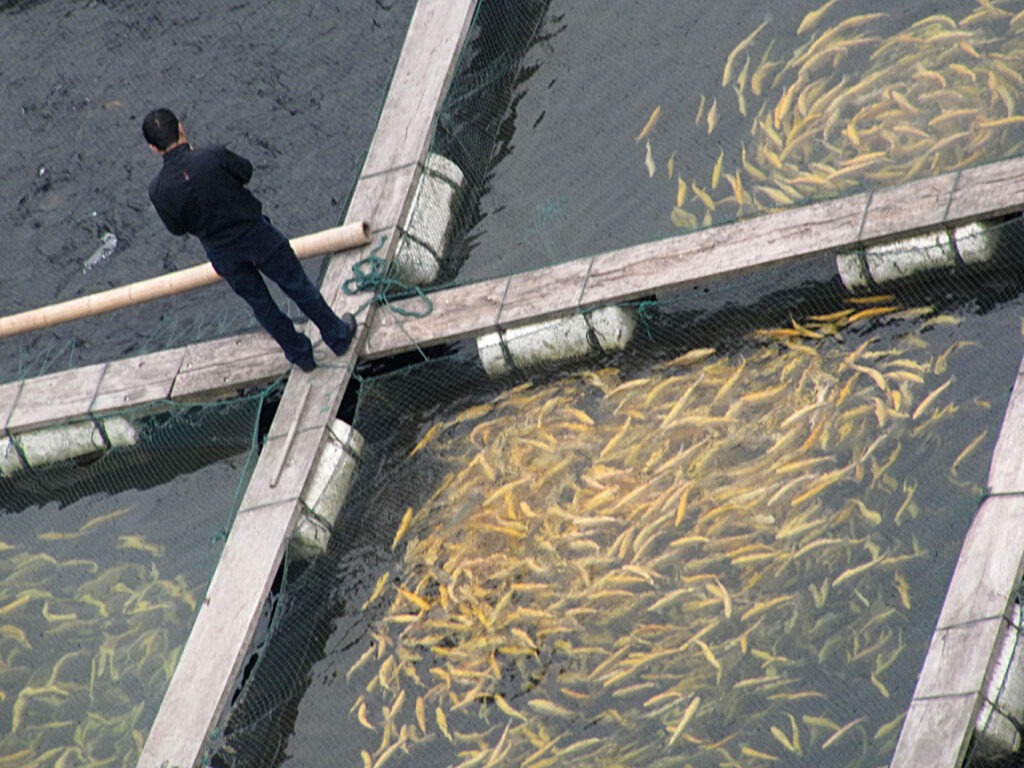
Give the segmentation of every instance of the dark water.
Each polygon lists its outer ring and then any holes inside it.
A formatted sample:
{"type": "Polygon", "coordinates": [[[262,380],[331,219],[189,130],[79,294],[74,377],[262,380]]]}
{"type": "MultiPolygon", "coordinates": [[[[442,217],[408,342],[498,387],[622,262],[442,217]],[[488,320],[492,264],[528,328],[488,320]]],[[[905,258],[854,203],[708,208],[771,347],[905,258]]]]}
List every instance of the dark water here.
{"type": "Polygon", "coordinates": [[[3,687],[7,694],[0,706],[0,754],[10,755],[26,749],[19,766],[58,758],[135,763],[141,748],[131,732],[148,733],[215,568],[239,498],[256,457],[251,447],[260,400],[251,398],[205,408],[178,408],[176,414],[134,419],[139,444],[111,450],[104,455],[21,472],[0,479],[0,598],[4,603],[3,687]],[[48,679],[59,680],[61,695],[46,702],[33,701],[32,686],[48,679]]]}
{"type": "MultiPolygon", "coordinates": [[[[415,4],[414,0],[259,3],[157,2],[153,0],[6,0],[0,3],[0,134],[3,150],[0,154],[0,315],[12,314],[191,266],[204,260],[199,243],[167,234],[150,206],[145,188],[161,163],[143,141],[139,124],[149,109],[164,105],[178,112],[193,143],[223,143],[254,162],[253,188],[273,221],[290,237],[339,224],[360,168],[415,4]],[[83,272],[107,232],[118,238],[114,252],[83,272]]],[[[116,313],[0,341],[0,380],[162,349],[252,327],[247,308],[222,285],[116,313]]],[[[315,278],[320,266],[315,262],[306,267],[315,278]]]]}

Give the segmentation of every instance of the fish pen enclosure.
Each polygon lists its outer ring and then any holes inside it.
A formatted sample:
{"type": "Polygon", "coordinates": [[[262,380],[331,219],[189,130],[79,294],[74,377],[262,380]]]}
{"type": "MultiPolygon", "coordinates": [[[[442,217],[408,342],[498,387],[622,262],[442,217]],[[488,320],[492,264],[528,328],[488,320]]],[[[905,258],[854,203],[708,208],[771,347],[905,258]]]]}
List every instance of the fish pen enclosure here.
{"type": "Polygon", "coordinates": [[[481,2],[470,41],[439,117],[432,151],[460,167],[459,196],[437,198],[436,218],[448,227],[443,238],[410,238],[431,242],[430,270],[417,272],[426,285],[463,284],[554,264],[850,194],[879,190],[1020,155],[1024,146],[1024,77],[1024,4],[1015,1],[911,0],[883,9],[871,2],[761,4],[731,0],[709,7],[658,0],[637,4],[608,3],[600,10],[578,0],[519,3],[481,2]]]}
{"type": "Polygon", "coordinates": [[[468,343],[419,364],[360,377],[354,427],[365,439],[360,468],[326,553],[311,561],[287,561],[270,631],[232,710],[211,743],[210,765],[607,765],[630,766],[885,765],[891,759],[965,533],[986,494],[986,475],[1022,355],[1024,227],[1014,217],[984,233],[996,253],[983,267],[948,269],[893,283],[883,292],[849,292],[831,254],[621,306],[636,321],[630,344],[619,353],[592,352],[573,362],[529,364],[492,378],[481,361],[487,350],[468,343]]]}
{"type": "MultiPolygon", "coordinates": [[[[1021,579],[1020,537],[999,534],[998,512],[1017,503],[1021,472],[992,484],[992,467],[1018,434],[1024,319],[1024,203],[1014,190],[1024,146],[1024,1],[910,0],[882,14],[865,1],[794,3],[760,14],[745,0],[708,4],[466,1],[453,14],[440,1],[420,3],[346,216],[377,226],[365,259],[327,264],[322,289],[362,319],[352,357],[257,393],[201,406],[158,403],[30,433],[10,429],[0,448],[0,541],[1,718],[0,765],[158,765],[206,736],[201,762],[210,768],[298,766],[641,766],[645,767],[897,766],[907,740],[960,743],[948,768],[985,768],[1019,761],[1024,681],[1016,651],[1021,601],[990,580],[1000,568],[1021,579]],[[955,604],[972,586],[956,580],[983,542],[984,599],[955,604]],[[949,694],[962,702],[960,720],[922,717],[919,705],[949,694]],[[228,539],[229,567],[210,577],[242,496],[248,529],[228,539]],[[964,649],[964,668],[979,679],[936,686],[964,649]],[[184,705],[215,726],[181,735],[184,705]],[[948,621],[1004,600],[981,620],[948,621]],[[172,674],[178,694],[156,715],[172,674]],[[997,520],[969,549],[976,523],[997,520]],[[182,642],[194,621],[204,645],[182,642]]],[[[223,371],[239,367],[227,339],[223,371]]]]}
{"type": "Polygon", "coordinates": [[[66,425],[20,436],[3,446],[3,471],[0,475],[0,680],[0,763],[13,766],[135,765],[213,572],[237,502],[253,463],[261,407],[273,390],[231,402],[201,406],[166,405],[162,408],[121,412],[100,421],[66,425]]]}

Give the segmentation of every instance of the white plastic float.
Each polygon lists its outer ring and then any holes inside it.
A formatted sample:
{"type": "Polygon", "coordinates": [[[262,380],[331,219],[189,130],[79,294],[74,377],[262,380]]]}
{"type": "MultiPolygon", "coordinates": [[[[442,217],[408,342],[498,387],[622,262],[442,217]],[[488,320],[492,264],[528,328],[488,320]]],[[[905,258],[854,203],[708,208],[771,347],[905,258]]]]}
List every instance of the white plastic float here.
{"type": "Polygon", "coordinates": [[[1024,718],[1024,640],[1021,636],[1024,613],[1020,604],[1014,603],[1008,625],[1003,628],[999,642],[996,660],[987,680],[983,694],[982,703],[975,720],[975,755],[991,756],[1017,752],[1021,745],[1021,734],[1019,724],[1024,718]]]}
{"type": "Polygon", "coordinates": [[[963,265],[970,266],[988,262],[993,257],[996,237],[985,222],[973,222],[949,230],[943,229],[907,238],[869,246],[861,251],[842,252],[836,256],[836,265],[844,286],[850,291],[865,290],[875,285],[901,280],[920,272],[941,269],[955,269],[963,265]]]}
{"type": "Polygon", "coordinates": [[[617,306],[610,306],[586,313],[486,334],[477,339],[478,354],[485,370],[492,377],[504,375],[516,369],[527,369],[547,363],[580,359],[596,352],[610,352],[624,349],[633,337],[637,321],[633,312],[617,306]]]}
{"type": "Polygon", "coordinates": [[[455,163],[441,155],[432,153],[427,156],[416,189],[408,217],[402,228],[402,238],[392,262],[395,277],[405,283],[412,285],[424,285],[432,283],[438,275],[457,201],[465,180],[462,171],[455,163]]]}
{"type": "Polygon", "coordinates": [[[0,439],[0,476],[8,476],[29,468],[41,468],[61,461],[86,458],[101,454],[110,448],[136,445],[140,437],[136,428],[129,420],[122,417],[110,417],[102,419],[78,422],[40,429],[0,439]]]}
{"type": "Polygon", "coordinates": [[[325,552],[340,510],[354,481],[354,477],[364,446],[364,439],[359,432],[340,419],[336,419],[328,428],[327,438],[301,496],[302,510],[294,530],[290,544],[291,554],[305,561],[325,552]]]}

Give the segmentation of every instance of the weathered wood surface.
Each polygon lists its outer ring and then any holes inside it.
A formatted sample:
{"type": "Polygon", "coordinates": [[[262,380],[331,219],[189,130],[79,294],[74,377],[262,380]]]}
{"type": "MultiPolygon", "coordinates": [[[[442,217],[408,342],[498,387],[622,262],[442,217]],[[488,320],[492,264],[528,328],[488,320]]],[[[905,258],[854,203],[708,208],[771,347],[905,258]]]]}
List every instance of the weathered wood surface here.
{"type": "MultiPolygon", "coordinates": [[[[423,319],[389,313],[379,315],[364,353],[366,360],[506,328],[519,323],[540,321],[608,303],[622,302],[673,290],[710,277],[736,273],[836,249],[853,249],[870,242],[915,234],[923,230],[997,217],[1024,208],[1024,160],[1015,159],[914,182],[889,189],[821,202],[590,257],[560,265],[432,293],[434,312],[423,319]],[[987,194],[977,194],[970,188],[979,183],[988,189],[987,194]],[[996,185],[986,180],[991,176],[1000,180],[996,185]]],[[[415,299],[393,302],[398,309],[413,308],[415,299]]]]}
{"type": "MultiPolygon", "coordinates": [[[[347,355],[308,374],[291,375],[209,588],[162,705],[145,744],[139,764],[141,768],[158,768],[165,764],[189,768],[201,758],[206,738],[222,713],[247,652],[270,585],[276,573],[301,508],[300,501],[365,340],[376,306],[370,303],[347,355]]],[[[398,225],[409,204],[439,108],[474,13],[477,0],[420,0],[415,10],[362,175],[370,178],[357,184],[349,217],[363,216],[370,205],[386,224],[373,233],[380,236],[380,246],[368,245],[357,254],[340,257],[328,267],[324,293],[339,311],[354,311],[361,298],[336,295],[355,260],[374,252],[387,263],[397,247],[398,225]],[[388,192],[386,198],[379,197],[382,181],[388,192]]]]}
{"type": "Polygon", "coordinates": [[[943,766],[961,766],[969,744],[964,740],[964,724],[973,722],[981,703],[981,694],[976,693],[932,699],[913,699],[904,722],[903,733],[918,733],[921,737],[905,744],[902,738],[890,768],[939,768],[943,766]]]}
{"type": "MultiPolygon", "coordinates": [[[[701,280],[879,240],[912,235],[925,229],[995,217],[1024,208],[1024,158],[1016,158],[883,190],[822,202],[593,256],[550,267],[432,292],[433,312],[423,319],[390,312],[376,313],[361,358],[372,359],[564,315],[603,304],[621,302],[681,288],[701,280]]],[[[132,384],[120,377],[121,401],[105,392],[88,402],[89,409],[74,411],[86,398],[54,403],[53,415],[10,400],[0,388],[0,417],[7,410],[10,431],[22,431],[67,419],[160,399],[200,400],[232,395],[244,388],[275,380],[286,372],[288,365],[266,334],[257,333],[198,343],[185,348],[184,362],[173,375],[167,366],[178,350],[155,353],[163,362],[148,365],[146,355],[118,363],[136,370],[138,381],[132,384]]],[[[404,221],[422,163],[406,159],[411,146],[426,149],[426,139],[412,140],[404,129],[401,138],[381,139],[377,147],[402,165],[363,174],[352,197],[348,219],[372,221],[374,227],[369,247],[333,257],[322,285],[323,293],[335,307],[367,299],[345,295],[341,287],[352,275],[352,264],[372,253],[384,257],[395,247],[396,226],[404,221]]],[[[393,302],[399,309],[418,309],[418,298],[393,302]]],[[[50,387],[61,377],[77,378],[76,370],[51,375],[50,387]]],[[[75,384],[67,384],[61,391],[74,392],[75,384]]],[[[372,156],[375,168],[384,162],[372,156]]]]}
{"type": "Polygon", "coordinates": [[[996,658],[1002,630],[1006,627],[1024,569],[1024,489],[1020,486],[1024,473],[1024,453],[1020,450],[1024,412],[1024,364],[1022,360],[990,466],[989,483],[991,494],[983,501],[964,540],[927,655],[916,684],[914,695],[890,768],[960,768],[975,728],[975,719],[985,685],[996,658]]]}

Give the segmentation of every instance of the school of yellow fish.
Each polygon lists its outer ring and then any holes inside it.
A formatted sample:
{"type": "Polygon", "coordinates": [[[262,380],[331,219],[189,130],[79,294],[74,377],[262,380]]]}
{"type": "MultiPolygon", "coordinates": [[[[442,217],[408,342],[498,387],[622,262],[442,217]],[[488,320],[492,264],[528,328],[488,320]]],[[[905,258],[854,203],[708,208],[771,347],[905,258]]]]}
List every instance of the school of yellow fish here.
{"type": "Polygon", "coordinates": [[[797,31],[797,40],[806,39],[788,59],[779,56],[766,19],[730,52],[722,72],[722,95],[702,96],[695,121],[712,135],[718,124],[721,105],[734,101],[740,116],[753,116],[750,142],[720,151],[709,179],[684,178],[676,170],[676,151],[657,153],[652,146],[671,142],[656,134],[664,109],[657,105],[635,140],[643,146],[647,173],[655,178],[662,160],[676,200],[670,217],[677,227],[691,229],[811,200],[837,196],[855,190],[897,184],[1020,154],[1024,147],[1024,114],[1017,109],[1024,96],[1024,6],[1017,0],[976,0],[972,9],[958,20],[944,14],[929,15],[888,38],[873,31],[886,21],[886,12],[861,14],[827,24],[841,9],[831,0],[805,16],[797,31]]]}
{"type": "MultiPolygon", "coordinates": [[[[839,310],[757,333],[745,354],[695,348],[632,379],[611,368],[566,375],[548,384],[524,384],[431,426],[411,451],[407,471],[424,462],[449,469],[428,501],[406,512],[393,538],[398,564],[381,576],[362,610],[376,612],[372,640],[346,673],[358,695],[348,715],[375,746],[361,751],[364,766],[409,765],[419,755],[461,766],[651,766],[880,765],[887,761],[898,738],[906,702],[891,699],[892,674],[908,645],[919,665],[928,636],[909,628],[915,570],[932,556],[913,532],[929,522],[912,472],[965,415],[992,408],[985,401],[952,402],[950,360],[968,341],[933,349],[920,330],[957,320],[927,308],[904,308],[881,296],[847,299],[839,310]],[[906,323],[908,332],[881,338],[873,323],[906,323]]],[[[958,445],[946,477],[927,479],[978,496],[963,468],[994,435],[984,431],[958,445]]]]}
{"type": "MultiPolygon", "coordinates": [[[[161,548],[140,536],[124,535],[116,543],[123,562],[105,569],[91,559],[58,560],[49,553],[5,545],[0,565],[0,766],[24,768],[72,768],[76,766],[136,766],[149,723],[170,679],[197,603],[194,594],[182,578],[161,578],[155,564],[161,548]]],[[[39,540],[47,542],[93,534],[102,524],[130,510],[118,509],[92,518],[75,531],[39,533],[39,540]]]]}

